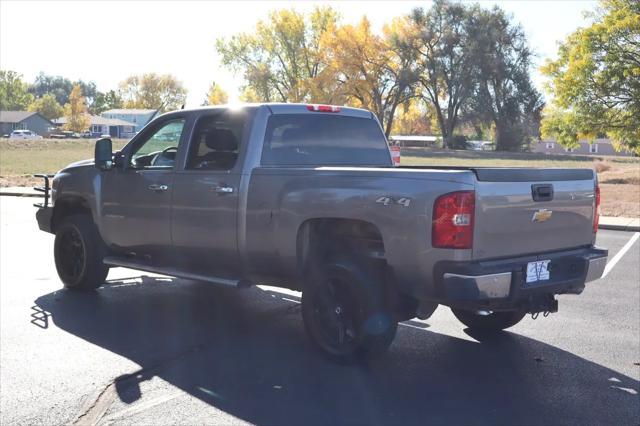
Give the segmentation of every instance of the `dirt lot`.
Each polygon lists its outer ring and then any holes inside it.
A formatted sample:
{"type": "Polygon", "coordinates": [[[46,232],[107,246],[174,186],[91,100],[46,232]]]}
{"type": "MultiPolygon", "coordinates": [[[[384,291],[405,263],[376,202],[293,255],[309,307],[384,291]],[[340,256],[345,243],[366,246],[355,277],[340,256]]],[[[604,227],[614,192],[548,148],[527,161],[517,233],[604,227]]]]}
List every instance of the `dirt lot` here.
{"type": "MultiPolygon", "coordinates": [[[[57,140],[53,139],[33,140],[16,140],[0,139],[0,187],[15,186],[30,186],[41,181],[30,176],[35,173],[55,173],[69,163],[93,157],[94,151],[95,139],[67,139],[57,140]]],[[[126,144],[126,140],[117,140],[113,142],[114,149],[119,149],[126,144]]]]}
{"type": "MultiPolygon", "coordinates": [[[[602,215],[611,216],[640,217],[640,158],[617,157],[532,154],[534,153],[511,153],[484,151],[431,151],[420,148],[404,148],[402,155],[402,165],[472,166],[525,167],[545,167],[594,168],[598,171],[602,194],[602,215]]],[[[41,182],[31,177],[32,173],[54,173],[71,162],[93,157],[94,140],[83,139],[22,141],[0,139],[0,187],[13,186],[32,186],[41,182]]],[[[114,140],[114,149],[119,149],[126,144],[126,140],[114,140]]]]}

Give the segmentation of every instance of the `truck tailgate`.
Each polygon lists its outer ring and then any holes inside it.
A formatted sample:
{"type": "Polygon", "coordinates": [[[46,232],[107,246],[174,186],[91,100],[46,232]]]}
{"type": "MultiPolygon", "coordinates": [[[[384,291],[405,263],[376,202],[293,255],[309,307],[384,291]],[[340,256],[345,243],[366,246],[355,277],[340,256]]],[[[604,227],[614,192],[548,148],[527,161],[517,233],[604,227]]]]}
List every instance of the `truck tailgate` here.
{"type": "Polygon", "coordinates": [[[473,257],[477,259],[506,257],[552,251],[589,245],[594,241],[593,225],[595,196],[595,173],[588,169],[473,169],[477,176],[473,257]]]}

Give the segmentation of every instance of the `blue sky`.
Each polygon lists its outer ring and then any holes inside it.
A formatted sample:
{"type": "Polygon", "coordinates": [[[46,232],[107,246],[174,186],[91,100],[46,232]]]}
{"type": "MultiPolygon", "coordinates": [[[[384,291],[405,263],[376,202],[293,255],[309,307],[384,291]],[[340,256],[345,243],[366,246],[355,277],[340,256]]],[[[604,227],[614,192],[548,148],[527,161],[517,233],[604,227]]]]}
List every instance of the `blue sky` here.
{"type": "MultiPolygon", "coordinates": [[[[29,82],[40,72],[96,82],[100,91],[116,88],[119,81],[132,74],[148,72],[169,73],[176,75],[189,90],[188,105],[194,106],[202,103],[209,83],[214,79],[235,98],[243,79],[221,67],[214,47],[215,38],[229,36],[240,31],[250,31],[258,20],[266,17],[270,9],[293,8],[305,13],[318,5],[330,5],[341,13],[343,22],[356,23],[365,13],[377,30],[392,18],[409,12],[414,7],[428,7],[431,2],[401,1],[279,2],[131,1],[60,1],[13,1],[1,0],[0,5],[0,68],[19,71],[29,82]]],[[[542,64],[545,58],[554,56],[558,42],[579,27],[588,24],[582,12],[596,9],[597,1],[509,1],[479,1],[483,7],[498,5],[513,15],[515,20],[523,25],[532,47],[537,54],[537,65],[542,64]]],[[[534,71],[534,81],[540,89],[543,81],[538,72],[534,71]]]]}

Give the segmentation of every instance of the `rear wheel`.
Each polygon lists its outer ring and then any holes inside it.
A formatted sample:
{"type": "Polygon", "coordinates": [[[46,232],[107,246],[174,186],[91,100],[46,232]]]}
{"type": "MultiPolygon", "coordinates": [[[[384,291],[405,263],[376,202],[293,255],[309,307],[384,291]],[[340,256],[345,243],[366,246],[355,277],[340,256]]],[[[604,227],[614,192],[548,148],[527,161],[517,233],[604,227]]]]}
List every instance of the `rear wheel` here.
{"type": "Polygon", "coordinates": [[[90,217],[86,215],[74,215],[64,218],[61,224],[57,227],[54,245],[54,253],[56,268],[59,276],[66,288],[76,290],[91,290],[100,287],[104,282],[107,276],[109,268],[103,264],[103,243],[90,217]]]}
{"type": "Polygon", "coordinates": [[[385,352],[395,337],[397,324],[391,311],[385,306],[384,289],[384,281],[369,267],[365,261],[359,262],[353,259],[345,258],[326,262],[311,274],[311,278],[304,288],[302,299],[302,310],[305,327],[314,344],[323,352],[338,362],[349,362],[374,358],[385,352]]]}
{"type": "Polygon", "coordinates": [[[474,330],[495,331],[503,330],[515,325],[521,321],[527,313],[522,310],[498,312],[487,312],[480,313],[475,311],[452,309],[452,311],[456,318],[469,328],[474,330]]]}

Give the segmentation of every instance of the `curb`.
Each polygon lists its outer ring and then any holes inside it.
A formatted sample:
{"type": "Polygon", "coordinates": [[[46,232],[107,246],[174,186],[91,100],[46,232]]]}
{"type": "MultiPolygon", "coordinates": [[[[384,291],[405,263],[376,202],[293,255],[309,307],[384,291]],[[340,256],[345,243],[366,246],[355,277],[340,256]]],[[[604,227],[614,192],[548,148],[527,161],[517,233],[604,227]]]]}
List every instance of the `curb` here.
{"type": "Polygon", "coordinates": [[[597,229],[610,230],[624,231],[635,232],[640,232],[640,225],[628,224],[630,225],[608,224],[604,223],[606,224],[599,224],[597,229]]]}
{"type": "Polygon", "coordinates": [[[37,193],[23,193],[0,191],[0,196],[4,196],[25,197],[38,197],[43,198],[44,196],[43,194],[37,193]]]}
{"type": "MultiPolygon", "coordinates": [[[[621,223],[607,223],[604,221],[602,216],[598,228],[598,229],[636,232],[640,232],[640,220],[628,218],[614,218],[621,223]]],[[[29,197],[44,198],[43,194],[35,192],[30,192],[4,191],[0,189],[0,196],[29,197]]]]}

